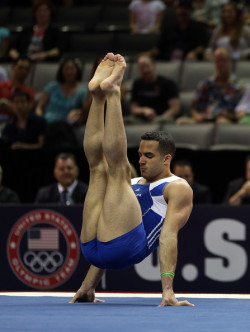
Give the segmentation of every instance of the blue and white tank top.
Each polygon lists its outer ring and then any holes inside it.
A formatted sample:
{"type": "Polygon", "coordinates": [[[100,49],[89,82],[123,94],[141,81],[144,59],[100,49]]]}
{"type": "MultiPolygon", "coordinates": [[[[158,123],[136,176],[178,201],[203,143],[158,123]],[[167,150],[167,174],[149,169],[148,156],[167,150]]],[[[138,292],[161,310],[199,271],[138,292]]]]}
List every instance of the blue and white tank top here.
{"type": "Polygon", "coordinates": [[[148,184],[141,184],[137,183],[143,178],[141,177],[131,179],[132,188],[138,200],[141,207],[142,215],[142,219],[146,233],[148,246],[148,255],[156,248],[159,246],[159,238],[160,234],[165,218],[167,210],[167,203],[164,198],[163,193],[166,185],[171,182],[182,179],[174,175],[169,177],[161,179],[155,182],[148,184]]]}

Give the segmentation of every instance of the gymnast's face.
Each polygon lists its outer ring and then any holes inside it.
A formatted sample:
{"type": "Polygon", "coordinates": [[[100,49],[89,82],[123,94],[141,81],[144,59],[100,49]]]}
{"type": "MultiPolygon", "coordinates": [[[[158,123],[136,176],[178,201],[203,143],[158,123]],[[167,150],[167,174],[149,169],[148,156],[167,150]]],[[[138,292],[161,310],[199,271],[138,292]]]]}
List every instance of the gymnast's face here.
{"type": "Polygon", "coordinates": [[[65,188],[69,187],[77,178],[79,174],[79,171],[77,166],[74,161],[70,158],[65,159],[59,158],[56,163],[54,170],[54,175],[57,181],[65,188]]]}
{"type": "Polygon", "coordinates": [[[159,150],[159,141],[142,140],[138,151],[139,155],[139,160],[141,176],[148,180],[152,182],[157,180],[163,177],[170,176],[169,166],[171,157],[170,155],[162,155],[159,150]]]}

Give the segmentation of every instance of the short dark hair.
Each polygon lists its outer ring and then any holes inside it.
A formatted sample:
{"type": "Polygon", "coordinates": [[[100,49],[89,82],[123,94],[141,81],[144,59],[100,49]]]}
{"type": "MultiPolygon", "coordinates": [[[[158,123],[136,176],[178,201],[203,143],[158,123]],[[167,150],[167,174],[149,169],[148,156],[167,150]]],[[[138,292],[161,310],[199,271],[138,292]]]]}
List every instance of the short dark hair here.
{"type": "Polygon", "coordinates": [[[62,152],[63,153],[58,153],[60,154],[56,155],[55,160],[55,166],[57,162],[60,159],[67,160],[65,159],[70,159],[74,161],[77,166],[76,158],[74,154],[70,153],[62,152]]]}
{"type": "Polygon", "coordinates": [[[149,59],[151,63],[155,63],[153,56],[150,55],[145,53],[141,53],[137,55],[136,58],[137,63],[140,58],[145,58],[149,59]]]}
{"type": "Polygon", "coordinates": [[[68,62],[72,62],[75,66],[77,70],[76,81],[81,81],[82,75],[82,64],[80,60],[78,59],[67,57],[68,58],[64,58],[60,64],[59,68],[57,72],[56,79],[58,82],[63,83],[65,82],[65,79],[62,72],[63,72],[63,68],[66,63],[68,62]]]}
{"type": "Polygon", "coordinates": [[[175,154],[176,149],[174,140],[171,134],[170,134],[165,131],[150,131],[152,132],[147,132],[141,136],[141,139],[144,140],[149,140],[158,141],[159,143],[159,152],[163,155],[170,154],[172,157],[173,158],[175,154]]]}
{"type": "Polygon", "coordinates": [[[38,1],[33,1],[32,9],[33,17],[40,6],[45,5],[47,6],[51,13],[52,14],[53,14],[54,8],[54,7],[53,3],[49,0],[36,0],[38,1]]]}
{"type": "Polygon", "coordinates": [[[30,95],[25,91],[21,90],[17,90],[12,94],[11,98],[12,102],[16,97],[25,97],[28,102],[32,101],[31,100],[31,99],[30,95]]]}

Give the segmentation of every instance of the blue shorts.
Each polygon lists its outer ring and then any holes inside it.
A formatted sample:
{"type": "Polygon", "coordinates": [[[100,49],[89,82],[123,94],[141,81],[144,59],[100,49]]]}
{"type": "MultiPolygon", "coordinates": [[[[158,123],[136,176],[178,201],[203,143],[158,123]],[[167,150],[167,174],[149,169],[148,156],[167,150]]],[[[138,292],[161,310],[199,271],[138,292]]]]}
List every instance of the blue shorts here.
{"type": "Polygon", "coordinates": [[[147,245],[147,238],[143,223],[142,223],[127,233],[110,241],[106,242],[101,242],[96,238],[86,243],[80,242],[82,252],[86,259],[93,265],[102,269],[109,269],[114,270],[127,268],[142,261],[147,255],[148,250],[147,245]]]}

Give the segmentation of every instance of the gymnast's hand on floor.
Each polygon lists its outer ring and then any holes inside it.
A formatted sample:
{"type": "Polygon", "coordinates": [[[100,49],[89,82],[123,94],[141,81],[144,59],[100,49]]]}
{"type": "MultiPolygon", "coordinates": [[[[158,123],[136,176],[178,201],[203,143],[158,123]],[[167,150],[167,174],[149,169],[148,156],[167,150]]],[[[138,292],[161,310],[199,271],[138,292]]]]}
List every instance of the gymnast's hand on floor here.
{"type": "Polygon", "coordinates": [[[99,299],[95,297],[95,290],[91,290],[87,292],[84,290],[80,288],[76,293],[72,300],[71,299],[70,303],[81,302],[96,302],[94,303],[101,302],[106,302],[103,300],[99,299]]]}
{"type": "Polygon", "coordinates": [[[194,306],[194,304],[192,304],[188,301],[186,300],[182,301],[178,301],[176,298],[174,293],[172,289],[169,289],[163,292],[162,301],[159,307],[166,306],[194,306]]]}

